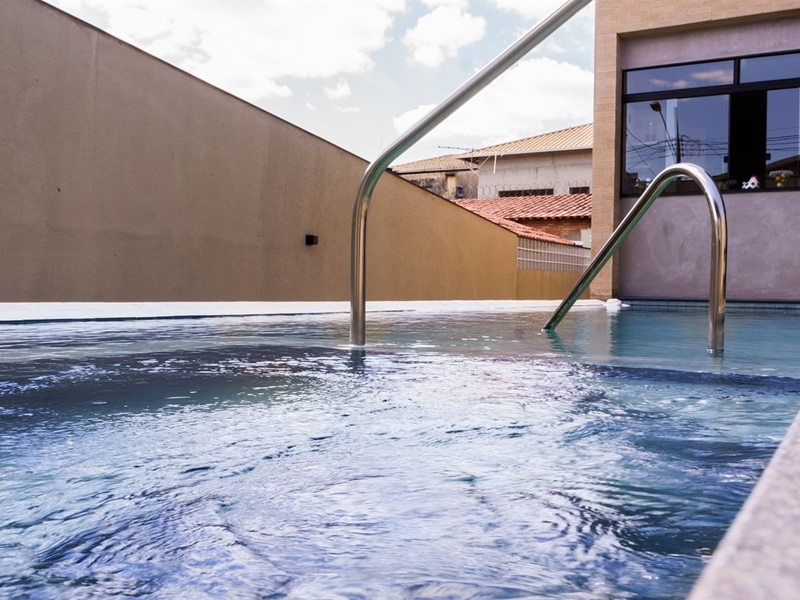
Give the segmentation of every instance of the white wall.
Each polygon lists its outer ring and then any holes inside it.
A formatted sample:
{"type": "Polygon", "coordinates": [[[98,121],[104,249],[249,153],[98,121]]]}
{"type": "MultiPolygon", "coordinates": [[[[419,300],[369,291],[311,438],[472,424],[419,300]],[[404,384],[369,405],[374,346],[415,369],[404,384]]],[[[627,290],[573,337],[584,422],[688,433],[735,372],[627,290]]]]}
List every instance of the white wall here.
{"type": "Polygon", "coordinates": [[[555,193],[569,193],[569,187],[591,186],[592,176],[592,155],[591,150],[504,156],[498,156],[496,162],[492,157],[480,166],[478,198],[497,197],[502,190],[540,188],[553,188],[555,193]]]}

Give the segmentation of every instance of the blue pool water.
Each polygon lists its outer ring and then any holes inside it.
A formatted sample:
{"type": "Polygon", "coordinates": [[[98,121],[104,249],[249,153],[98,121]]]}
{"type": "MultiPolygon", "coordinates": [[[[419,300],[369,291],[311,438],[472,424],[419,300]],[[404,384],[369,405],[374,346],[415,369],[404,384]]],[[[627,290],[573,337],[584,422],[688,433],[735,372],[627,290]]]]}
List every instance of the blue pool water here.
{"type": "Polygon", "coordinates": [[[0,597],[63,598],[147,597],[152,598],[683,598],[760,474],[800,406],[800,377],[795,334],[800,318],[793,314],[729,314],[725,357],[707,357],[703,311],[579,312],[569,315],[553,338],[538,332],[546,314],[499,312],[378,313],[369,317],[366,355],[347,351],[347,315],[1,326],[0,344],[0,597]]]}

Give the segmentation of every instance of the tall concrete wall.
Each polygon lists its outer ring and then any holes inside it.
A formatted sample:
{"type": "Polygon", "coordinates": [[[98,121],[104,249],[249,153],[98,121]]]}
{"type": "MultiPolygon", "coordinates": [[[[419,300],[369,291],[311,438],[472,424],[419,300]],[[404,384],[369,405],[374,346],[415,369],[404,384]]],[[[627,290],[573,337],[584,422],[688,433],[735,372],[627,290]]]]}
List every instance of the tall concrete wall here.
{"type": "MultiPolygon", "coordinates": [[[[678,0],[667,2],[660,0],[596,0],[594,147],[593,160],[593,248],[599,248],[607,240],[629,203],[624,206],[619,193],[622,147],[622,69],[800,48],[800,6],[796,0],[678,0]]],[[[675,289],[663,284],[676,281],[694,267],[675,263],[675,256],[683,255],[668,243],[659,250],[655,241],[682,238],[694,224],[683,217],[672,224],[654,217],[641,222],[638,231],[592,284],[592,297],[605,298],[622,294],[659,296],[668,288],[673,291],[663,297],[675,297],[675,289]],[[656,287],[643,290],[645,275],[656,287]]],[[[770,258],[782,271],[796,268],[792,247],[787,243],[775,247],[777,239],[786,242],[795,234],[798,220],[797,193],[785,192],[776,195],[760,194],[726,198],[732,209],[730,217],[731,253],[751,252],[764,256],[764,243],[769,239],[770,258]],[[738,240],[750,240],[746,248],[734,247],[738,240]],[[786,210],[784,218],[776,218],[775,210],[786,210]]],[[[763,292],[750,296],[752,290],[768,291],[776,299],[800,299],[800,286],[787,281],[779,295],[771,276],[747,261],[740,260],[732,278],[753,278],[747,288],[731,282],[730,293],[745,294],[748,299],[766,299],[763,292]]],[[[667,215],[657,201],[652,210],[667,215]]],[[[697,256],[688,246],[683,246],[688,255],[697,256]]],[[[709,253],[704,245],[701,256],[709,253]]],[[[695,291],[697,283],[688,285],[695,291]]]]}
{"type": "MultiPolygon", "coordinates": [[[[302,130],[194,78],[36,0],[2,0],[0,10],[0,301],[146,301],[341,300],[349,297],[350,224],[355,191],[366,162],[302,130]],[[318,246],[305,246],[306,233],[319,236],[318,246]]],[[[480,299],[516,297],[516,235],[389,174],[379,184],[369,214],[368,259],[368,299],[480,299]]]]}

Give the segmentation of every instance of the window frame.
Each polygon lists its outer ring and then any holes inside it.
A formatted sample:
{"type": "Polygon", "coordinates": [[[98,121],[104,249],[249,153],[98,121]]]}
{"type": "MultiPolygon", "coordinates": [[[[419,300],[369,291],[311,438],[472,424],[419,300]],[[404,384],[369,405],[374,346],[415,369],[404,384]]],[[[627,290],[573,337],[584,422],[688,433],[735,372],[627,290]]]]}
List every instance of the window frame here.
{"type": "MultiPolygon", "coordinates": [[[[741,61],[748,59],[797,54],[800,61],[800,48],[789,51],[704,59],[700,61],[693,61],[641,67],[622,71],[623,83],[623,91],[621,101],[620,137],[619,160],[620,167],[619,192],[621,197],[637,197],[635,193],[626,192],[623,188],[625,180],[624,171],[626,167],[627,115],[627,104],[634,103],[724,95],[731,95],[753,91],[767,91],[800,88],[800,77],[789,79],[779,79],[745,83],[740,82],[741,61]],[[734,84],[729,84],[681,89],[675,89],[627,94],[627,73],[635,71],[643,71],[668,67],[700,65],[723,61],[734,61],[734,84]]],[[[784,188],[771,188],[763,187],[754,191],[773,193],[800,191],[800,187],[784,188]]],[[[698,191],[663,192],[666,195],[691,195],[703,193],[698,191]]],[[[725,193],[753,193],[749,190],[733,188],[725,190],[725,193]]],[[[730,124],[729,122],[728,134],[730,142],[730,124]]]]}

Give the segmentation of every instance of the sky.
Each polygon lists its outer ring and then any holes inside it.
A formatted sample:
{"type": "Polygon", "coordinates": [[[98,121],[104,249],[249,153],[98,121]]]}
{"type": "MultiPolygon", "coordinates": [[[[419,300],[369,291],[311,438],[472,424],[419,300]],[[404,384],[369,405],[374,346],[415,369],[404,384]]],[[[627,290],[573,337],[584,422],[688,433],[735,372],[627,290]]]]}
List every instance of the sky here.
{"type": "MultiPolygon", "coordinates": [[[[46,0],[53,5],[177,67],[368,160],[374,160],[384,148],[528,30],[562,4],[560,0],[46,0]]],[[[444,154],[457,153],[592,121],[594,4],[590,5],[510,70],[506,72],[394,162],[401,163],[444,154]]]]}

